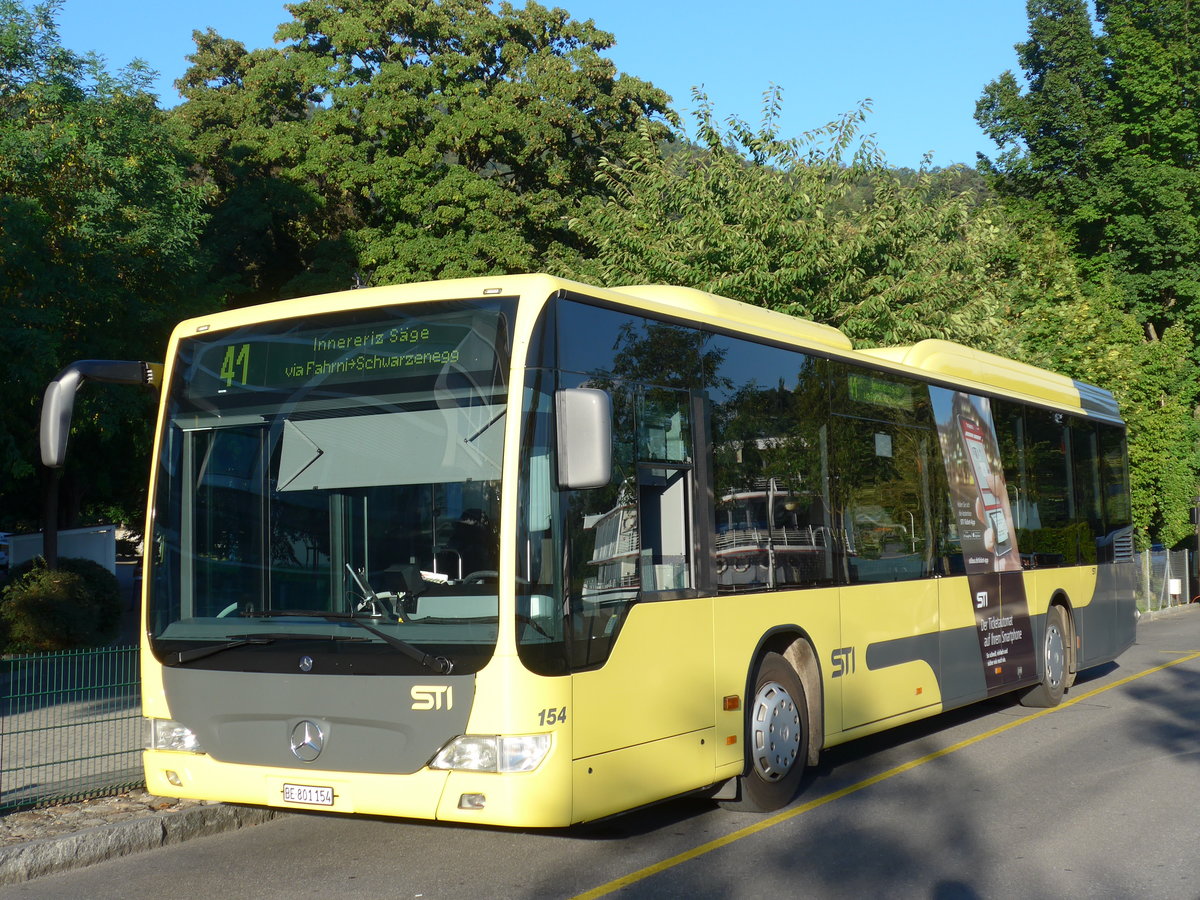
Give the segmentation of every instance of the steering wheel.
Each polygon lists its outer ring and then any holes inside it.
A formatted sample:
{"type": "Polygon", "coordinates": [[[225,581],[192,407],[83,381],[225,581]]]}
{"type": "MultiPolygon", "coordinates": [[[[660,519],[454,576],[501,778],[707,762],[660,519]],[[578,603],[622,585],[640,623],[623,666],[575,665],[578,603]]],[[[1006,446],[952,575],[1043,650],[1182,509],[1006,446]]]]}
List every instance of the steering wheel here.
{"type": "Polygon", "coordinates": [[[482,583],[491,577],[498,580],[499,576],[498,571],[492,570],[478,570],[467,575],[462,579],[462,583],[482,583]]]}

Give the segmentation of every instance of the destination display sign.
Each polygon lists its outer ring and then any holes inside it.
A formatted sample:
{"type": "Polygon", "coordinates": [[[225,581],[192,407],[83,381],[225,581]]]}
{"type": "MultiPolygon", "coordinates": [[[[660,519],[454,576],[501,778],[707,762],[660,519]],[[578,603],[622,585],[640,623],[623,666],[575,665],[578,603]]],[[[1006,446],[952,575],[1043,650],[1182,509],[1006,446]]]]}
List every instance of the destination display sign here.
{"type": "Polygon", "coordinates": [[[283,330],[274,322],[195,340],[181,353],[185,367],[185,391],[190,399],[225,397],[242,392],[281,391],[288,393],[307,386],[334,386],[432,375],[449,367],[466,372],[486,372],[494,370],[499,360],[496,344],[502,315],[495,309],[468,308],[420,315],[379,321],[357,321],[346,325],[344,316],[313,326],[313,319],[283,330]]]}

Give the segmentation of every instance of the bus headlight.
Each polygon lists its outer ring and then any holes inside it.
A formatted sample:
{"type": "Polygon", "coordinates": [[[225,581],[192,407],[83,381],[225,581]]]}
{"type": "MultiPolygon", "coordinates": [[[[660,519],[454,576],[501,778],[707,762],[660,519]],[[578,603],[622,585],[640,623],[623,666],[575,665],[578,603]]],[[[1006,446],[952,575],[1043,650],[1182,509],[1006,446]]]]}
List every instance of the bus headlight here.
{"type": "Polygon", "coordinates": [[[151,750],[166,750],[199,753],[203,752],[195,733],[181,723],[170,720],[154,719],[148,719],[148,733],[147,748],[151,750]]]}
{"type": "Polygon", "coordinates": [[[456,738],[442,748],[430,764],[430,768],[439,769],[505,773],[526,772],[532,771],[539,766],[549,751],[552,737],[548,734],[531,735],[464,735],[456,738]]]}

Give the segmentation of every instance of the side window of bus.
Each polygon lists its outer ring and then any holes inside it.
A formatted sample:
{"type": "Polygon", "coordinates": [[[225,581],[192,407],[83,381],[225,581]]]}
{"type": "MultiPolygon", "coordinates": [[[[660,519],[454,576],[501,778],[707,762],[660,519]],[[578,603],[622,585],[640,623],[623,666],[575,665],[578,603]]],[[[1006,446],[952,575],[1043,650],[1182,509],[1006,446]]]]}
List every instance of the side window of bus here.
{"type": "Polygon", "coordinates": [[[601,664],[610,651],[625,613],[634,602],[691,595],[699,581],[695,561],[697,489],[695,401],[707,336],[698,330],[580,303],[564,302],[558,308],[559,387],[593,387],[607,391],[611,400],[613,432],[612,478],[605,487],[569,492],[565,495],[566,573],[572,668],[601,664]]]}
{"type": "Polygon", "coordinates": [[[1000,400],[991,400],[991,407],[998,442],[1006,492],[1016,532],[1017,546],[1022,558],[1022,567],[1029,568],[1035,564],[1035,560],[1022,535],[1027,535],[1030,525],[1038,515],[1038,508],[1026,469],[1026,448],[1027,440],[1024,408],[1016,404],[1000,400]]]}
{"type": "Polygon", "coordinates": [[[1018,545],[1028,564],[1037,567],[1077,565],[1079,553],[1078,530],[1075,526],[1075,502],[1071,456],[1071,431],[1067,418],[1061,414],[1029,408],[1025,416],[1025,439],[1023,453],[1028,490],[1023,519],[1018,528],[1018,545]]]}
{"type": "Polygon", "coordinates": [[[557,350],[558,366],[563,370],[587,375],[593,381],[618,380],[623,382],[661,385],[685,389],[700,387],[704,334],[696,329],[650,319],[626,312],[564,300],[558,305],[557,350]]]}
{"type": "Polygon", "coordinates": [[[835,578],[833,531],[829,498],[828,393],[825,362],[797,352],[719,336],[712,343],[716,364],[709,371],[708,390],[711,406],[715,516],[711,563],[718,592],[738,592],[830,584],[835,578]]]}
{"type": "Polygon", "coordinates": [[[692,427],[688,392],[661,388],[643,388],[637,391],[636,425],[637,431],[637,501],[641,539],[639,562],[639,581],[644,593],[685,590],[695,586],[691,557],[694,492],[693,477],[692,427]]]}
{"type": "Polygon", "coordinates": [[[881,583],[929,577],[940,572],[939,538],[945,531],[946,502],[936,437],[924,385],[895,376],[840,366],[833,382],[835,408],[854,414],[833,416],[832,456],[838,477],[838,526],[846,580],[850,583],[881,583]]]}
{"type": "Polygon", "coordinates": [[[1099,425],[1100,443],[1100,480],[1105,528],[1103,537],[1099,540],[1099,560],[1106,562],[1131,562],[1133,558],[1133,541],[1128,464],[1123,430],[1117,426],[1099,425]]]}
{"type": "MultiPolygon", "coordinates": [[[[607,486],[565,493],[566,583],[572,666],[578,668],[601,663],[607,656],[626,608],[638,599],[640,588],[640,559],[641,543],[638,508],[636,452],[634,424],[634,398],[630,389],[610,381],[601,386],[610,393],[613,425],[612,476],[607,486]]],[[[577,385],[564,375],[561,385],[572,388],[577,385]]],[[[589,388],[602,385],[584,381],[589,388]]]]}
{"type": "Polygon", "coordinates": [[[1080,564],[1094,564],[1097,560],[1097,546],[1104,536],[1104,525],[1100,479],[1099,442],[1096,426],[1090,422],[1076,419],[1071,421],[1072,475],[1075,490],[1076,530],[1080,564]]]}

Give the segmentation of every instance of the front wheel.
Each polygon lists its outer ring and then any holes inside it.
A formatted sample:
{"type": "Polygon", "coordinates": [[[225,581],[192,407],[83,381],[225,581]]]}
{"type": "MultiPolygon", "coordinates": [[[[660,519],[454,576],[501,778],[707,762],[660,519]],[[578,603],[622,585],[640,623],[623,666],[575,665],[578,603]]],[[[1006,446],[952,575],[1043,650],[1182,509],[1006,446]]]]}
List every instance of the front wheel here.
{"type": "Polygon", "coordinates": [[[742,811],[767,812],[783,807],[795,797],[804,773],[808,754],[808,714],[805,692],[799,676],[781,655],[771,652],[763,657],[754,678],[754,696],[749,714],[746,739],[749,745],[747,772],[738,779],[738,800],[721,801],[723,807],[742,811]]]}
{"type": "Polygon", "coordinates": [[[1047,613],[1041,653],[1042,682],[1029,690],[1019,699],[1023,706],[1045,708],[1057,706],[1064,696],[1067,684],[1068,637],[1069,632],[1065,610],[1060,606],[1054,605],[1047,613]]]}

